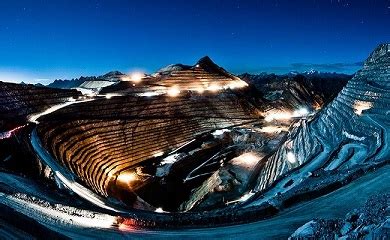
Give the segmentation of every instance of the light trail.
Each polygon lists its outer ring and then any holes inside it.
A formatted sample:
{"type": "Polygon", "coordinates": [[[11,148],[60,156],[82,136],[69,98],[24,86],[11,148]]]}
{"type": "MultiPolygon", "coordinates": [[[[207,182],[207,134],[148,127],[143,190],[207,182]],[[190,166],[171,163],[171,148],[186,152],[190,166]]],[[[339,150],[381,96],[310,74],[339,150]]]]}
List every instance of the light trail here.
{"type": "Polygon", "coordinates": [[[23,126],[19,126],[11,130],[4,132],[0,132],[0,140],[7,139],[11,137],[14,133],[22,128],[23,128],[27,125],[21,125],[23,126]]]}
{"type": "Polygon", "coordinates": [[[96,206],[116,212],[124,212],[121,210],[119,210],[110,206],[99,196],[87,188],[76,182],[76,177],[71,173],[65,170],[60,164],[55,161],[47,151],[43,148],[38,136],[35,128],[31,135],[31,142],[32,146],[36,153],[39,157],[54,173],[55,177],[69,189],[81,197],[96,205],[96,206]]]}
{"type": "MultiPolygon", "coordinates": [[[[48,152],[43,148],[37,133],[36,129],[34,129],[31,134],[30,138],[32,147],[40,159],[53,171],[56,178],[69,189],[81,197],[96,205],[96,206],[116,212],[124,212],[108,205],[105,200],[87,188],[76,182],[76,177],[71,173],[64,169],[58,162],[54,160],[48,152]]],[[[82,100],[78,101],[72,98],[65,103],[56,105],[40,113],[30,116],[29,120],[39,125],[38,118],[56,111],[67,106],[74,104],[96,100],[94,99],[90,99],[82,100]]]]}
{"type": "Polygon", "coordinates": [[[76,226],[83,228],[111,229],[117,222],[117,217],[101,213],[78,209],[73,207],[57,204],[53,205],[43,200],[39,199],[39,201],[34,201],[34,198],[31,198],[26,195],[22,194],[7,195],[7,194],[0,193],[0,203],[2,203],[10,206],[17,211],[23,213],[28,213],[28,216],[42,222],[42,225],[52,221],[55,225],[59,221],[64,225],[66,224],[76,226]],[[76,211],[79,214],[71,214],[76,211]]]}
{"type": "Polygon", "coordinates": [[[73,104],[91,101],[95,100],[93,99],[80,100],[76,100],[73,98],[69,98],[67,102],[55,105],[47,109],[42,112],[33,114],[28,117],[28,121],[36,124],[40,124],[39,123],[38,119],[43,116],[47,115],[56,111],[60,109],[68,106],[73,104]]]}
{"type": "Polygon", "coordinates": [[[293,118],[300,118],[305,117],[311,114],[307,108],[303,107],[293,111],[295,112],[273,110],[266,113],[265,117],[265,121],[267,122],[271,122],[275,120],[277,121],[284,120],[289,120],[293,118]]]}

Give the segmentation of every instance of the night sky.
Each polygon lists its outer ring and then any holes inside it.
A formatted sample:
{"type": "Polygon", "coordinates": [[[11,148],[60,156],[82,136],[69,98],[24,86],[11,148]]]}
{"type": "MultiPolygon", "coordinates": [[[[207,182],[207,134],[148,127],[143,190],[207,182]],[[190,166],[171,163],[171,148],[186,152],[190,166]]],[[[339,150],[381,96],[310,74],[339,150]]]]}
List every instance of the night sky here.
{"type": "Polygon", "coordinates": [[[280,73],[296,70],[302,71],[314,68],[323,71],[354,72],[378,43],[390,41],[390,0],[349,0],[277,0],[209,0],[205,1],[193,0],[150,1],[144,0],[124,1],[41,0],[1,0],[0,5],[0,81],[18,81],[47,83],[56,78],[71,78],[92,75],[99,75],[112,70],[127,72],[134,70],[140,70],[151,73],[166,65],[173,63],[194,64],[201,56],[208,55],[218,64],[236,74],[245,72],[256,73],[264,71],[280,73]]]}

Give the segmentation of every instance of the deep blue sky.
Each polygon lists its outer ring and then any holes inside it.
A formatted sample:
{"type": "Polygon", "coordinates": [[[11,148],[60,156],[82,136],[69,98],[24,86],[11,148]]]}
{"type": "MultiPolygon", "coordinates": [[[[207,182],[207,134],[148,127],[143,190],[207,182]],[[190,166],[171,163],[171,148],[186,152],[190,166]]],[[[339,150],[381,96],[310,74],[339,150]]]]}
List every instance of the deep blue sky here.
{"type": "Polygon", "coordinates": [[[82,75],[98,75],[111,70],[120,70],[126,72],[135,69],[152,72],[170,63],[178,63],[193,64],[200,57],[208,55],[218,64],[235,73],[248,72],[284,72],[295,69],[302,70],[313,68],[330,71],[355,71],[354,63],[363,61],[378,43],[390,41],[390,0],[299,0],[295,1],[289,0],[173,0],[169,1],[135,0],[88,1],[76,0],[1,0],[0,5],[0,80],[31,81],[59,78],[70,78],[82,75]]]}

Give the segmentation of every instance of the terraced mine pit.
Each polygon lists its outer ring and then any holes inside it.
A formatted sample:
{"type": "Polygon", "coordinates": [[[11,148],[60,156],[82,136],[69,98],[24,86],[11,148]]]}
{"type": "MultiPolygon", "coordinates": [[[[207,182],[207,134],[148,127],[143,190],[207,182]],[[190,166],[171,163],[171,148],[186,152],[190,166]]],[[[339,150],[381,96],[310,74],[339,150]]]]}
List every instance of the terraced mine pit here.
{"type": "MultiPolygon", "coordinates": [[[[388,163],[389,155],[389,98],[390,44],[382,44],[365,61],[364,68],[352,76],[334,74],[326,77],[284,76],[279,78],[275,75],[255,76],[247,74],[234,76],[205,57],[192,66],[177,64],[166,67],[154,74],[131,76],[115,72],[96,78],[85,79],[74,88],[81,91],[0,83],[1,119],[0,125],[1,169],[11,173],[17,172],[28,179],[33,179],[41,184],[29,190],[23,189],[23,185],[33,184],[23,178],[13,178],[4,174],[1,205],[10,212],[12,203],[25,203],[43,211],[37,197],[52,204],[48,215],[59,211],[57,206],[65,206],[66,211],[81,208],[93,212],[105,227],[126,232],[139,228],[156,228],[216,225],[248,222],[272,217],[305,200],[311,200],[336,190],[369,172],[388,163]],[[319,81],[328,82],[336,78],[337,83],[326,89],[319,81]],[[20,166],[20,159],[29,159],[20,166]],[[34,198],[29,197],[29,191],[33,191],[34,198]],[[9,182],[17,183],[13,188],[9,182]]],[[[26,213],[21,206],[17,212],[26,213]]]]}

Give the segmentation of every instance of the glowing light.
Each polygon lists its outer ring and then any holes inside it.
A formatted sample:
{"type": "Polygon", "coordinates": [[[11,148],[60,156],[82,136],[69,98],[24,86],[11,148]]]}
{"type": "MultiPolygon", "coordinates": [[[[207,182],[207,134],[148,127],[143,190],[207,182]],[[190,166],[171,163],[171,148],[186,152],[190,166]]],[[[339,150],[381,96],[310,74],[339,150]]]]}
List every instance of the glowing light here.
{"type": "Polygon", "coordinates": [[[160,207],[161,208],[156,208],[155,211],[157,213],[164,213],[165,211],[160,207]]]}
{"type": "Polygon", "coordinates": [[[163,152],[158,152],[152,155],[155,157],[159,157],[163,155],[165,153],[163,152]]]}
{"type": "Polygon", "coordinates": [[[109,94],[99,95],[96,96],[102,96],[106,98],[107,99],[111,99],[113,97],[124,96],[122,94],[114,93],[107,93],[109,94]]]}
{"type": "Polygon", "coordinates": [[[230,162],[231,164],[241,166],[247,168],[252,168],[259,162],[261,158],[260,157],[257,153],[253,152],[246,152],[248,153],[244,153],[237,157],[232,159],[230,162]]]}
{"type": "Polygon", "coordinates": [[[239,199],[232,201],[227,202],[226,204],[230,204],[238,202],[245,202],[251,198],[251,197],[256,193],[251,191],[241,196],[239,199]]]}
{"type": "Polygon", "coordinates": [[[368,102],[356,100],[354,103],[354,107],[355,111],[354,111],[357,115],[361,115],[364,110],[368,110],[368,109],[372,108],[373,104],[372,102],[368,102]]]}
{"type": "Polygon", "coordinates": [[[0,140],[9,138],[11,137],[13,133],[22,128],[26,126],[27,125],[22,125],[24,126],[20,126],[13,129],[9,131],[4,132],[0,132],[0,140]]]}
{"type": "Polygon", "coordinates": [[[129,75],[130,76],[125,76],[120,79],[123,81],[130,81],[136,83],[137,83],[141,82],[145,75],[143,74],[145,73],[139,72],[134,72],[129,75]]]}
{"type": "Polygon", "coordinates": [[[125,218],[122,223],[119,224],[119,227],[118,227],[120,231],[128,232],[132,232],[132,231],[136,230],[137,222],[135,219],[125,218]]]}
{"type": "Polygon", "coordinates": [[[231,132],[230,131],[229,129],[219,129],[217,130],[216,130],[213,132],[212,133],[213,136],[216,137],[220,136],[227,132],[231,132]]]}
{"type": "Polygon", "coordinates": [[[240,80],[236,80],[238,81],[235,81],[231,83],[227,86],[228,88],[233,89],[246,87],[249,85],[244,81],[240,80]]]}
{"type": "Polygon", "coordinates": [[[180,90],[177,86],[173,86],[168,89],[167,94],[171,97],[175,97],[179,95],[180,94],[180,90]]]}
{"type": "Polygon", "coordinates": [[[287,154],[287,158],[288,162],[293,163],[291,164],[296,163],[296,158],[293,152],[288,152],[287,154]]]}
{"type": "Polygon", "coordinates": [[[117,178],[117,180],[123,183],[130,183],[138,179],[136,174],[131,172],[127,172],[120,174],[117,178]]]}
{"type": "Polygon", "coordinates": [[[299,109],[295,111],[294,110],[293,116],[296,117],[300,117],[307,116],[309,114],[309,110],[306,108],[304,107],[299,109]]]}
{"type": "Polygon", "coordinates": [[[292,118],[292,114],[288,112],[272,112],[274,113],[270,113],[265,117],[265,121],[270,122],[274,120],[288,120],[292,118]]]}
{"type": "Polygon", "coordinates": [[[135,73],[131,73],[130,77],[130,81],[137,83],[141,82],[144,76],[144,74],[140,72],[133,72],[135,73]]]}
{"type": "Polygon", "coordinates": [[[138,94],[136,95],[143,97],[148,97],[157,96],[161,94],[162,93],[156,92],[147,92],[138,94]]]}
{"type": "Polygon", "coordinates": [[[167,164],[171,164],[175,163],[178,159],[180,155],[181,154],[176,153],[174,154],[172,154],[166,157],[161,161],[161,165],[167,164]]]}
{"type": "Polygon", "coordinates": [[[40,123],[36,120],[42,116],[49,114],[67,106],[71,105],[71,104],[75,103],[74,101],[70,101],[62,104],[55,105],[51,107],[40,113],[34,114],[29,117],[29,121],[34,123],[36,124],[40,123]]]}
{"type": "Polygon", "coordinates": [[[244,202],[251,198],[255,193],[251,191],[247,193],[242,196],[242,197],[238,199],[238,201],[243,202],[244,202]]]}
{"type": "Polygon", "coordinates": [[[288,131],[288,127],[276,126],[267,126],[262,128],[261,127],[260,132],[267,133],[280,133],[282,131],[288,131]]]}
{"type": "Polygon", "coordinates": [[[206,89],[212,92],[216,92],[222,89],[218,84],[212,84],[206,89]]]}
{"type": "Polygon", "coordinates": [[[198,87],[194,89],[197,93],[201,94],[206,90],[202,87],[198,87]]]}
{"type": "Polygon", "coordinates": [[[254,163],[259,161],[259,160],[258,156],[253,153],[249,152],[250,153],[246,153],[240,156],[245,162],[250,163],[254,163]]]}
{"type": "Polygon", "coordinates": [[[306,116],[310,113],[308,109],[304,107],[294,111],[293,113],[284,111],[269,111],[265,117],[265,121],[270,122],[274,121],[275,120],[288,120],[293,118],[297,118],[306,116]]]}

